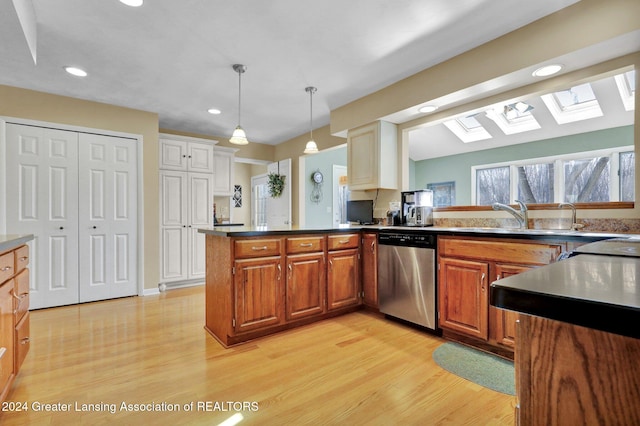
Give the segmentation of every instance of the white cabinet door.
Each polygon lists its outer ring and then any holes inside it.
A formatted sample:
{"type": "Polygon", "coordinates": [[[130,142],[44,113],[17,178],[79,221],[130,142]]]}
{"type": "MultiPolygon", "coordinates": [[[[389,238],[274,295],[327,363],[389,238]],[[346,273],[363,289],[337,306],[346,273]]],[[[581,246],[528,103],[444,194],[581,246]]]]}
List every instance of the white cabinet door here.
{"type": "Polygon", "coordinates": [[[162,170],[170,170],[200,172],[205,173],[214,173],[213,144],[202,143],[168,139],[160,139],[160,161],[159,168],[162,170]]]}
{"type": "Polygon", "coordinates": [[[212,175],[204,173],[189,173],[183,172],[161,171],[161,220],[162,260],[161,281],[168,282],[204,278],[206,262],[205,251],[205,235],[196,231],[202,227],[210,227],[213,220],[212,206],[213,202],[212,187],[212,175]]]}
{"type": "Polygon", "coordinates": [[[160,163],[159,165],[160,169],[173,170],[179,170],[186,171],[188,162],[187,142],[170,140],[160,139],[160,163]]]}
{"type": "Polygon", "coordinates": [[[84,195],[79,204],[79,235],[80,263],[79,261],[80,302],[84,302],[135,295],[137,291],[137,232],[137,149],[136,140],[108,136],[89,134],[80,134],[79,145],[79,193],[84,195]]]}
{"type": "Polygon", "coordinates": [[[189,234],[188,279],[204,278],[206,266],[205,245],[205,234],[199,233],[197,228],[205,228],[211,226],[213,220],[212,203],[213,205],[212,176],[208,174],[198,173],[188,173],[189,199],[187,203],[189,214],[189,222],[187,227],[189,234]]]}
{"type": "Polygon", "coordinates": [[[188,250],[187,246],[188,232],[186,227],[187,219],[187,172],[180,172],[161,171],[160,175],[161,207],[161,242],[162,254],[161,281],[171,281],[185,279],[187,275],[187,262],[188,250]]]}
{"type": "Polygon", "coordinates": [[[77,153],[78,133],[7,123],[6,130],[7,229],[9,233],[35,235],[29,246],[34,267],[30,271],[30,308],[40,308],[78,303],[78,196],[77,153]]]}
{"type": "Polygon", "coordinates": [[[214,194],[217,196],[233,196],[234,163],[234,153],[221,152],[216,149],[214,159],[215,168],[214,179],[214,194]]]}
{"type": "Polygon", "coordinates": [[[188,166],[187,171],[193,172],[210,173],[214,173],[214,154],[213,145],[196,143],[189,143],[187,149],[188,166]]]}

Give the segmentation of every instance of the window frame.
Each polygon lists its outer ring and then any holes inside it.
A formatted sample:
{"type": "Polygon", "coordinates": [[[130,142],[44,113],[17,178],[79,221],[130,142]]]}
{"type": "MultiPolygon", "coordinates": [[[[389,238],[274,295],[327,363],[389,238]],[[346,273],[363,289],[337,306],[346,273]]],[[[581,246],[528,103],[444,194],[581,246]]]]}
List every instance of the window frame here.
{"type": "Polygon", "coordinates": [[[511,204],[515,203],[518,191],[518,180],[517,167],[522,166],[544,163],[553,163],[555,171],[554,174],[554,191],[553,195],[554,203],[559,202],[564,199],[564,186],[565,180],[563,163],[566,161],[590,159],[596,157],[609,157],[610,171],[609,202],[615,202],[619,201],[620,195],[620,177],[619,173],[620,159],[620,154],[626,152],[635,151],[634,145],[628,145],[617,147],[579,152],[573,153],[519,160],[477,165],[471,167],[471,201],[473,206],[477,205],[478,196],[476,182],[477,171],[480,170],[510,166],[510,183],[509,196],[511,204]]]}

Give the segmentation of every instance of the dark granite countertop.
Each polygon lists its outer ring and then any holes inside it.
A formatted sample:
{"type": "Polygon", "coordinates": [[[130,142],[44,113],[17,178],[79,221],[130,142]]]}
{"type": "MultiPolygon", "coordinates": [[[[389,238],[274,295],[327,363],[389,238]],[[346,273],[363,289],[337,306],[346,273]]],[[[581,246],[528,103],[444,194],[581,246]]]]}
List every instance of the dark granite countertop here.
{"type": "Polygon", "coordinates": [[[490,296],[491,304],[497,307],[507,309],[635,338],[640,338],[640,257],[613,256],[596,254],[581,254],[565,260],[496,281],[491,286],[490,296]]]}
{"type": "Polygon", "coordinates": [[[0,253],[11,250],[20,246],[30,241],[35,237],[31,234],[0,234],[0,253]]]}
{"type": "Polygon", "coordinates": [[[431,226],[425,227],[366,225],[350,225],[337,227],[313,228],[294,226],[288,226],[272,228],[249,226],[216,226],[212,228],[199,228],[199,232],[218,236],[231,237],[248,237],[278,235],[287,235],[325,233],[356,232],[364,231],[383,232],[436,233],[436,234],[507,238],[534,240],[557,239],[568,241],[581,241],[592,242],[612,238],[621,237],[621,234],[564,230],[525,229],[478,227],[435,227],[431,226]]]}

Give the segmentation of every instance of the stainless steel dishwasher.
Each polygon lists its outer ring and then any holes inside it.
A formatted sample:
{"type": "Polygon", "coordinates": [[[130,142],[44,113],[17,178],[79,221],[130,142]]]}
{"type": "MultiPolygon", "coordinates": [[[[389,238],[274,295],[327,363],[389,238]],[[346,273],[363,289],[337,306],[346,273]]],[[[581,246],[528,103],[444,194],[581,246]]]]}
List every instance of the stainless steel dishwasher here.
{"type": "Polygon", "coordinates": [[[434,235],[407,232],[382,231],[378,235],[378,294],[379,310],[386,315],[410,322],[437,331],[435,260],[436,239],[434,235]]]}

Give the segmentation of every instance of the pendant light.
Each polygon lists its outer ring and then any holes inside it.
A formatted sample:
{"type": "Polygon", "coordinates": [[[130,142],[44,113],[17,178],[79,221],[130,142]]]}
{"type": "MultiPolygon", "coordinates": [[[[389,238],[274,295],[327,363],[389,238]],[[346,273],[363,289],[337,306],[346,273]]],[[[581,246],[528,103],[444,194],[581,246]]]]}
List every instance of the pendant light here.
{"type": "Polygon", "coordinates": [[[240,123],[241,113],[241,75],[246,71],[247,67],[241,64],[234,64],[233,68],[238,74],[239,81],[238,100],[238,124],[229,140],[230,143],[238,145],[247,145],[249,142],[246,136],[245,132],[242,128],[240,123]]]}
{"type": "Polygon", "coordinates": [[[312,99],[313,95],[318,89],[314,87],[310,86],[305,88],[305,91],[310,94],[310,139],[307,143],[304,152],[306,154],[314,154],[318,152],[318,148],[313,138],[313,103],[312,99]]]}

